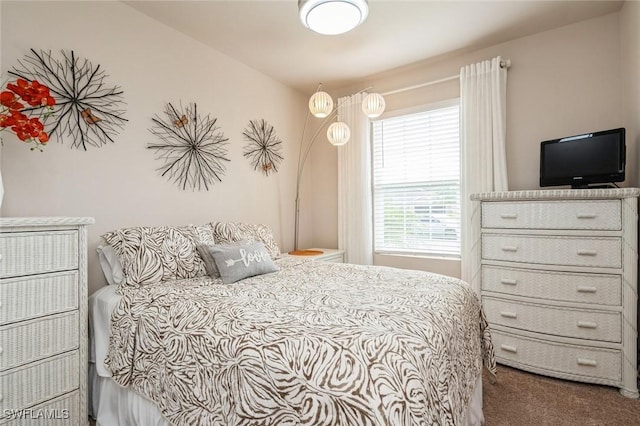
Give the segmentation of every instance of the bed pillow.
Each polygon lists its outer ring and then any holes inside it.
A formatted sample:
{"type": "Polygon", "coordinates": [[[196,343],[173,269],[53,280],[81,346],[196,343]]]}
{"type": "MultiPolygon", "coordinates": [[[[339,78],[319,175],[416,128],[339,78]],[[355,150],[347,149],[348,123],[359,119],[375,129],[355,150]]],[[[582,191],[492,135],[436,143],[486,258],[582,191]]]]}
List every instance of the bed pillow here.
{"type": "MultiPolygon", "coordinates": [[[[212,278],[220,278],[220,271],[218,271],[218,266],[216,265],[216,261],[213,257],[213,254],[210,249],[212,247],[216,244],[212,243],[201,243],[196,244],[196,249],[201,258],[204,263],[204,267],[207,271],[207,275],[208,275],[212,278]]],[[[237,242],[226,244],[229,245],[236,245],[247,244],[251,241],[237,241],[237,242]]]]}
{"type": "Polygon", "coordinates": [[[198,253],[203,261],[207,274],[212,278],[220,278],[220,274],[216,265],[215,260],[211,251],[210,248],[214,246],[214,244],[199,243],[196,246],[198,253]]]}
{"type": "Polygon", "coordinates": [[[227,244],[241,241],[258,242],[262,242],[273,260],[281,255],[279,247],[275,240],[272,230],[268,226],[261,224],[251,224],[239,222],[215,222],[210,224],[216,244],[227,244]]]}
{"type": "Polygon", "coordinates": [[[274,263],[265,246],[262,242],[253,242],[248,244],[214,245],[208,245],[207,248],[214,260],[223,283],[228,284],[236,282],[242,279],[258,275],[274,272],[278,270],[274,263]]]}
{"type": "Polygon", "coordinates": [[[115,251],[111,245],[105,244],[107,245],[100,245],[96,250],[98,254],[100,264],[104,275],[109,285],[120,285],[124,280],[124,273],[121,264],[115,251]]]}
{"type": "Polygon", "coordinates": [[[203,262],[197,252],[196,244],[201,242],[208,243],[213,243],[213,235],[210,227],[187,225],[179,226],[138,227],[121,229],[102,235],[103,239],[112,246],[121,263],[124,276],[123,285],[137,287],[170,280],[192,278],[206,275],[206,270],[203,262]]]}
{"type": "MultiPolygon", "coordinates": [[[[220,278],[220,274],[211,251],[210,248],[214,246],[214,243],[207,243],[199,242],[196,246],[197,251],[204,263],[207,274],[212,278],[220,278]]],[[[240,241],[226,244],[227,245],[237,245],[235,246],[251,243],[251,241],[244,241],[240,241]]]]}

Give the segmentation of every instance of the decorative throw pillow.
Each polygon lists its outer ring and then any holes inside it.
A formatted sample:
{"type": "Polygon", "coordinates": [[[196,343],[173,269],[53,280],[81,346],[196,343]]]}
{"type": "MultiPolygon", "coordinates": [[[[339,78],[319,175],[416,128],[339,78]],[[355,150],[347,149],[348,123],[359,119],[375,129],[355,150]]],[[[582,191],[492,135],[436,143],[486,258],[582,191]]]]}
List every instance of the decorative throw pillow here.
{"type": "Polygon", "coordinates": [[[220,278],[220,274],[216,265],[211,248],[216,246],[213,244],[208,244],[200,243],[196,245],[197,251],[204,263],[207,274],[212,278],[220,278]]]}
{"type": "Polygon", "coordinates": [[[261,224],[251,224],[239,222],[213,222],[208,225],[212,228],[216,244],[227,244],[242,241],[249,241],[262,242],[273,259],[279,257],[281,253],[278,245],[275,240],[272,230],[268,226],[261,224]]]}
{"type": "Polygon", "coordinates": [[[213,243],[213,235],[209,227],[188,225],[180,226],[138,227],[121,229],[103,235],[102,238],[111,245],[118,256],[124,273],[124,285],[131,286],[141,286],[169,280],[192,278],[206,275],[206,270],[203,262],[196,250],[196,242],[206,242],[213,243]]]}
{"type": "Polygon", "coordinates": [[[215,262],[223,283],[228,284],[253,276],[274,272],[278,270],[263,243],[259,242],[237,245],[208,245],[207,249],[211,254],[215,262]]]}
{"type": "MultiPolygon", "coordinates": [[[[196,246],[197,251],[204,263],[207,274],[212,278],[220,278],[220,274],[211,250],[209,249],[216,245],[213,243],[197,243],[196,246]]],[[[243,245],[251,243],[251,241],[246,241],[244,240],[226,244],[227,245],[232,245],[236,246],[243,245]]]]}

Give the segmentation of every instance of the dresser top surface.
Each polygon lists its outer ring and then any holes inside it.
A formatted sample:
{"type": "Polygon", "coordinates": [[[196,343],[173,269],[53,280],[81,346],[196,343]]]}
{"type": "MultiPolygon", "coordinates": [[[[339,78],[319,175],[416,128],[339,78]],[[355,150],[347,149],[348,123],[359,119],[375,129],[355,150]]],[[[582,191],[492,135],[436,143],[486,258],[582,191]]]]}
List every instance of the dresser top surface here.
{"type": "Polygon", "coordinates": [[[74,225],[90,225],[95,223],[95,219],[90,217],[64,217],[0,217],[0,228],[22,227],[33,226],[42,226],[67,225],[65,226],[74,225]]]}
{"type": "Polygon", "coordinates": [[[640,188],[596,188],[592,189],[571,189],[537,190],[513,191],[475,193],[470,195],[471,200],[480,201],[505,201],[528,200],[570,200],[593,199],[609,199],[632,198],[640,196],[640,188]]]}

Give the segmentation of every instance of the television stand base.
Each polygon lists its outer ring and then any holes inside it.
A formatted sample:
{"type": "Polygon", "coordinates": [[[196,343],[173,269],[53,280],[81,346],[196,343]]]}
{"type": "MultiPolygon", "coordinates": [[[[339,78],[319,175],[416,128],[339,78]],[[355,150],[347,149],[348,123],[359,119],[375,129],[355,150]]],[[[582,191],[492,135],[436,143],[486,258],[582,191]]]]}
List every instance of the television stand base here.
{"type": "Polygon", "coordinates": [[[572,184],[571,189],[606,189],[617,188],[617,186],[613,184],[602,184],[600,185],[573,185],[572,184]]]}

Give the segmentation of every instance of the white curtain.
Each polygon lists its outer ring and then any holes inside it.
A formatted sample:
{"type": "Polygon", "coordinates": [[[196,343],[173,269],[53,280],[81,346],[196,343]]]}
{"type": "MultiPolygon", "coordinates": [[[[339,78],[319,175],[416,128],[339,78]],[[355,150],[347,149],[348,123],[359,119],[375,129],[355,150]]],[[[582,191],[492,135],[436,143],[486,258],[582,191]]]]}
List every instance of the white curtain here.
{"type": "Polygon", "coordinates": [[[347,124],[351,132],[350,140],[345,145],[338,147],[338,245],[340,249],[345,250],[345,262],[368,265],[373,263],[372,199],[371,176],[371,158],[370,125],[369,120],[362,111],[361,105],[366,93],[360,93],[351,96],[340,98],[338,102],[338,120],[347,124]]]}
{"type": "Polygon", "coordinates": [[[479,203],[470,201],[470,195],[479,192],[508,191],[505,142],[506,128],[506,97],[507,69],[500,56],[493,59],[462,67],[460,73],[461,137],[462,176],[461,201],[462,222],[461,227],[461,271],[462,279],[470,283],[479,295],[480,291],[479,277],[480,271],[479,255],[480,245],[479,222],[479,203]]]}

